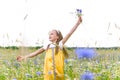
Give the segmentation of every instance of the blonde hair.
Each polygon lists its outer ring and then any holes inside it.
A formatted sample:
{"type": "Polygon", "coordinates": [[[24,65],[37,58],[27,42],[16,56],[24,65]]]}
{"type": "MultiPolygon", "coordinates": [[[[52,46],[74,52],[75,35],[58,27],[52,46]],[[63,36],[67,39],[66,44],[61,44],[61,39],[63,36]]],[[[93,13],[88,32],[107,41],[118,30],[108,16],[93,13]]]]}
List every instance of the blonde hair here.
{"type": "MultiPolygon", "coordinates": [[[[59,45],[59,42],[63,39],[63,35],[62,34],[59,30],[55,30],[58,37],[59,37],[56,43],[58,45],[59,45]]],[[[68,53],[65,47],[63,45],[63,51],[65,58],[68,58],[68,53]]],[[[58,47],[57,45],[55,49],[55,54],[59,53],[58,52],[58,47]]]]}

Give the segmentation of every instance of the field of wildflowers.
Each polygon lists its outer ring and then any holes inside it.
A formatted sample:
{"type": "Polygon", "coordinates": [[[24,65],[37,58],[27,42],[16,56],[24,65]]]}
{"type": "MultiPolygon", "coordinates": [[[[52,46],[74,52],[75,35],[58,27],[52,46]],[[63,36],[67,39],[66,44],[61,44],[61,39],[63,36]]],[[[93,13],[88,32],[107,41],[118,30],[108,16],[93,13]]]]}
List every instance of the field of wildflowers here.
{"type": "MultiPolygon", "coordinates": [[[[69,48],[68,50],[69,54],[69,58],[67,59],[65,59],[65,69],[64,67],[65,75],[65,80],[120,80],[120,48],[94,48],[96,49],[88,48],[69,48]]],[[[21,62],[17,62],[16,59],[17,56],[20,55],[25,55],[30,52],[32,52],[36,50],[36,48],[13,48],[15,49],[7,48],[0,48],[0,80],[43,80],[43,70],[44,58],[45,54],[41,54],[33,58],[30,58],[26,60],[21,62]]]]}

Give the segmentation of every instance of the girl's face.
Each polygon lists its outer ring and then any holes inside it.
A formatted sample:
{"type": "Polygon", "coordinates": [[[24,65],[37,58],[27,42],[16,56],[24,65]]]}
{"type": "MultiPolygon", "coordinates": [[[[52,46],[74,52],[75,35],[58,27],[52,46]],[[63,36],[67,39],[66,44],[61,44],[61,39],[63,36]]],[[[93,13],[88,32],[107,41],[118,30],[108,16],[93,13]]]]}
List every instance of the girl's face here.
{"type": "Polygon", "coordinates": [[[53,42],[57,42],[58,38],[59,38],[57,34],[56,30],[53,30],[49,32],[49,41],[53,42]]]}

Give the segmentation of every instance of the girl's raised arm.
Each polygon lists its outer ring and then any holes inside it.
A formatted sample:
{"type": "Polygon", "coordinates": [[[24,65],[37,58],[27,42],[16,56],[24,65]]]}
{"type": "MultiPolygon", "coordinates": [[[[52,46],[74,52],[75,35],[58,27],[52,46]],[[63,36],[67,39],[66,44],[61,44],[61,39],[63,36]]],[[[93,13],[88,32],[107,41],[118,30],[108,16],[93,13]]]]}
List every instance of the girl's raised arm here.
{"type": "Polygon", "coordinates": [[[65,44],[66,42],[70,37],[77,28],[82,21],[81,15],[80,17],[79,15],[78,19],[77,23],[76,23],[67,35],[62,39],[62,43],[65,44]]]}

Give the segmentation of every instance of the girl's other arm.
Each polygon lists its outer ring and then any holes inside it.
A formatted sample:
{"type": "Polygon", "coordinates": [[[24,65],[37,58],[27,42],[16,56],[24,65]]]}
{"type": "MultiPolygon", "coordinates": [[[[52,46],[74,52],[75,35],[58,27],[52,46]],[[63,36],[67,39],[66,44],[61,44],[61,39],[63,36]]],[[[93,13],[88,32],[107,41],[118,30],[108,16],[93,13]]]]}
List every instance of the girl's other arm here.
{"type": "Polygon", "coordinates": [[[44,48],[41,48],[36,51],[25,56],[27,58],[31,58],[43,52],[44,52],[44,48]]]}
{"type": "Polygon", "coordinates": [[[24,59],[33,57],[45,51],[44,48],[41,48],[36,51],[27,55],[23,56],[18,56],[17,59],[19,61],[24,60],[24,59]]]}
{"type": "Polygon", "coordinates": [[[62,43],[65,44],[66,42],[70,37],[77,28],[82,21],[81,15],[79,18],[78,16],[78,21],[77,22],[70,31],[62,40],[62,43]]]}

